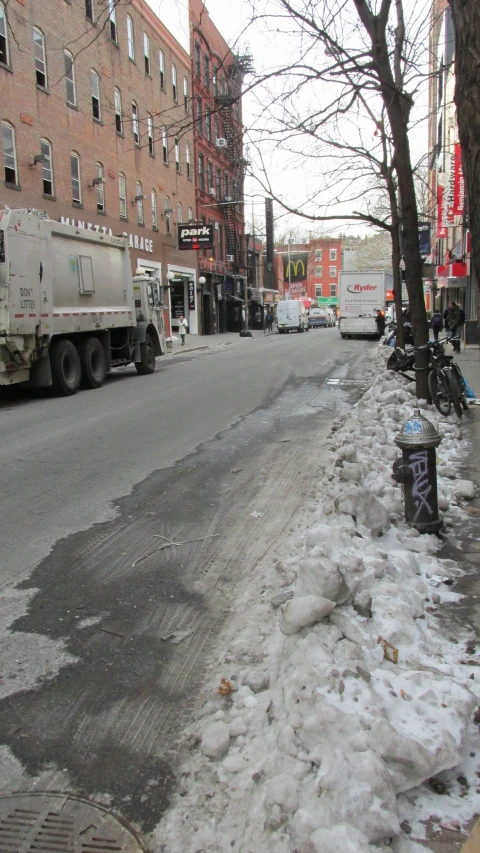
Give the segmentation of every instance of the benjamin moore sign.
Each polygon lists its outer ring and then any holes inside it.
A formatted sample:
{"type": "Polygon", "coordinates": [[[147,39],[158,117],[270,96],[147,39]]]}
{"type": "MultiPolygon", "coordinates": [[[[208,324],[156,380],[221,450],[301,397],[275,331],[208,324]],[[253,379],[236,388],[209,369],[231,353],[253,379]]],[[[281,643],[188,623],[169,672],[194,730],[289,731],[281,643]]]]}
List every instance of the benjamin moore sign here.
{"type": "Polygon", "coordinates": [[[178,249],[183,250],[196,249],[213,247],[213,235],[214,225],[205,225],[201,223],[190,223],[186,225],[178,224],[178,249]]]}
{"type": "Polygon", "coordinates": [[[290,256],[286,254],[282,256],[284,273],[284,283],[305,281],[307,277],[308,259],[308,252],[302,252],[300,253],[291,253],[290,256]]]}

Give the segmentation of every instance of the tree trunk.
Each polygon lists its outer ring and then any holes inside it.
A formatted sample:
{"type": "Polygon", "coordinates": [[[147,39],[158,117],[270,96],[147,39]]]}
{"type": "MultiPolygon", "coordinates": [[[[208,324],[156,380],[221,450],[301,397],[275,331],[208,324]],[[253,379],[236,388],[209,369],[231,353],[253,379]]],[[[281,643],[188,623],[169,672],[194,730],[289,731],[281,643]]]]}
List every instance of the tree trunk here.
{"type": "Polygon", "coordinates": [[[393,226],[391,234],[392,242],[392,263],[393,283],[394,299],[397,327],[396,341],[398,346],[403,348],[405,344],[402,308],[402,285],[400,265],[401,255],[399,231],[399,222],[397,221],[393,226]]]}
{"type": "Polygon", "coordinates": [[[450,0],[450,4],[455,32],[455,100],[464,174],[469,224],[472,246],[471,263],[477,284],[477,318],[480,323],[480,4],[479,0],[450,0]]]}

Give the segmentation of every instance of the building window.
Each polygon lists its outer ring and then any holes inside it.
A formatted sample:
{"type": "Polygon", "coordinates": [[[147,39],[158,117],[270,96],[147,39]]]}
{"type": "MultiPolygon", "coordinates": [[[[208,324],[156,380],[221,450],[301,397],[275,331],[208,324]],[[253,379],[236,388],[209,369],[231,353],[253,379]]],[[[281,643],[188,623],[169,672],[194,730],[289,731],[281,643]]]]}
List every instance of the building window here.
{"type": "Polygon", "coordinates": [[[72,152],[70,156],[71,174],[72,202],[79,204],[82,202],[81,189],[80,166],[80,159],[78,153],[72,152]]]}
{"type": "Polygon", "coordinates": [[[2,123],[2,142],[4,161],[4,178],[6,183],[16,186],[18,185],[18,181],[17,164],[15,144],[15,132],[13,126],[7,123],[2,123]]]}
{"type": "Polygon", "coordinates": [[[45,159],[42,165],[43,193],[49,196],[54,196],[53,171],[51,145],[47,140],[43,139],[41,141],[41,153],[45,159]]]}
{"type": "Polygon", "coordinates": [[[321,261],[322,259],[322,249],[319,249],[315,250],[315,261],[321,261]]]}
{"type": "Polygon", "coordinates": [[[188,221],[190,222],[194,221],[193,212],[192,208],[189,207],[188,212],[188,221]]]}
{"type": "Polygon", "coordinates": [[[99,80],[98,75],[93,69],[90,71],[91,81],[91,90],[92,112],[93,118],[99,121],[101,120],[101,108],[100,101],[99,80]]]}
{"type": "Polygon", "coordinates": [[[150,40],[147,34],[144,32],[144,58],[145,74],[150,75],[150,40]]]}
{"type": "Polygon", "coordinates": [[[199,186],[201,191],[205,192],[205,185],[204,162],[204,157],[201,153],[198,158],[198,170],[199,186]]]}
{"type": "Polygon", "coordinates": [[[162,90],[165,90],[165,66],[164,53],[160,48],[159,53],[159,63],[160,85],[162,90]]]}
{"type": "Polygon", "coordinates": [[[205,115],[205,135],[207,140],[211,142],[211,108],[208,106],[206,106],[205,115]]]}
{"type": "Polygon", "coordinates": [[[330,266],[329,269],[329,278],[336,278],[337,272],[337,268],[334,266],[330,266]]]}
{"type": "Polygon", "coordinates": [[[87,19],[91,21],[93,24],[94,20],[94,15],[93,0],[85,0],[85,12],[87,19]]]}
{"type": "Polygon", "coordinates": [[[37,85],[43,88],[47,88],[47,76],[46,63],[45,44],[44,37],[41,31],[35,28],[33,29],[34,51],[35,61],[36,81],[37,85]]]}
{"type": "Polygon", "coordinates": [[[321,278],[323,274],[323,270],[321,266],[315,266],[314,274],[316,278],[321,278]]]}
{"type": "Polygon", "coordinates": [[[201,54],[199,42],[195,42],[194,54],[195,64],[195,71],[197,78],[201,78],[201,54]]]}
{"type": "Polygon", "coordinates": [[[319,285],[315,286],[315,294],[316,298],[321,297],[322,295],[322,286],[317,286],[319,285]]]}
{"type": "Polygon", "coordinates": [[[184,104],[185,112],[189,112],[188,86],[188,81],[187,77],[184,77],[183,82],[183,88],[184,104]]]}
{"type": "Polygon", "coordinates": [[[223,227],[220,223],[218,229],[219,233],[219,237],[218,242],[219,248],[219,252],[218,254],[219,260],[223,261],[224,259],[224,244],[223,231],[223,227]]]}
{"type": "Polygon", "coordinates": [[[330,297],[336,297],[337,295],[337,286],[333,284],[330,284],[330,297]]]}
{"type": "Polygon", "coordinates": [[[172,210],[170,202],[170,198],[167,196],[165,199],[165,215],[166,233],[170,235],[171,233],[171,216],[172,210]]]}
{"type": "Polygon", "coordinates": [[[132,18],[127,14],[127,36],[128,54],[129,58],[133,61],[135,60],[134,35],[134,28],[132,18]]]}
{"type": "Polygon", "coordinates": [[[214,66],[214,68],[212,68],[212,86],[214,98],[218,96],[218,79],[217,70],[214,66]]]}
{"type": "Polygon", "coordinates": [[[210,80],[209,59],[205,53],[203,58],[204,72],[204,85],[207,90],[211,89],[210,88],[210,80]]]}
{"type": "Polygon", "coordinates": [[[110,34],[111,40],[116,43],[118,42],[117,33],[116,10],[116,4],[115,0],[109,0],[109,14],[110,34]]]}
{"type": "Polygon", "coordinates": [[[144,223],[144,207],[143,202],[144,198],[142,185],[140,181],[136,181],[136,192],[135,199],[137,207],[137,220],[138,224],[143,225],[144,223]]]}
{"type": "Polygon", "coordinates": [[[212,163],[208,160],[207,167],[207,177],[208,191],[210,195],[211,190],[214,191],[213,171],[213,167],[212,163]]]}
{"type": "Polygon", "coordinates": [[[187,144],[185,148],[186,160],[186,170],[187,178],[191,178],[191,159],[190,146],[187,144]]]}
{"type": "Polygon", "coordinates": [[[177,208],[177,221],[180,225],[183,221],[183,216],[182,203],[178,201],[177,208]]]}
{"type": "Polygon", "coordinates": [[[9,61],[8,44],[8,28],[4,3],[0,1],[0,63],[7,65],[9,61]]]}
{"type": "Polygon", "coordinates": [[[158,229],[157,210],[157,203],[156,192],[153,188],[151,191],[151,198],[152,220],[152,228],[158,229]]]}
{"type": "Polygon", "coordinates": [[[178,101],[177,75],[177,73],[176,67],[173,63],[171,68],[172,78],[172,93],[174,102],[178,101]]]}
{"type": "Polygon", "coordinates": [[[166,166],[168,163],[168,136],[166,128],[162,128],[162,141],[163,157],[163,161],[166,166]]]}
{"type": "Polygon", "coordinates": [[[127,219],[127,199],[126,182],[126,178],[124,174],[120,173],[119,176],[119,192],[120,214],[120,219],[125,220],[127,219]]]}
{"type": "Polygon", "coordinates": [[[202,98],[199,96],[197,96],[196,105],[197,103],[197,113],[196,117],[197,123],[197,130],[199,135],[203,135],[203,127],[202,104],[202,98]]]}
{"type": "Polygon", "coordinates": [[[76,106],[76,93],[74,72],[73,57],[69,51],[65,50],[64,53],[64,63],[66,87],[66,99],[68,104],[72,106],[76,106]]]}
{"type": "Polygon", "coordinates": [[[330,261],[336,261],[337,259],[337,250],[335,249],[331,249],[329,250],[330,254],[330,261]]]}
{"type": "Polygon", "coordinates": [[[96,163],[95,169],[96,173],[96,178],[101,179],[99,183],[96,186],[96,206],[97,212],[101,213],[105,213],[105,199],[104,176],[104,171],[102,163],[96,163]]]}
{"type": "Polygon", "coordinates": [[[140,143],[139,127],[138,112],[138,108],[136,102],[132,101],[132,128],[135,145],[140,143]]]}
{"type": "Polygon", "coordinates": [[[123,122],[122,109],[121,94],[119,88],[114,88],[114,104],[115,120],[116,132],[121,135],[123,134],[123,122]]]}
{"type": "Polygon", "coordinates": [[[221,173],[219,168],[216,168],[216,186],[215,184],[216,191],[216,195],[217,199],[221,200],[221,173]]]}
{"type": "Polygon", "coordinates": [[[179,139],[175,137],[175,158],[176,172],[180,174],[180,150],[179,139]]]}
{"type": "Polygon", "coordinates": [[[226,87],[225,78],[222,76],[220,79],[220,95],[223,96],[226,94],[226,87]]]}
{"type": "Polygon", "coordinates": [[[230,198],[229,191],[229,177],[227,172],[224,172],[224,195],[225,199],[230,198]]]}
{"type": "Polygon", "coordinates": [[[151,115],[147,113],[148,142],[149,154],[154,157],[154,136],[153,119],[151,115]]]}

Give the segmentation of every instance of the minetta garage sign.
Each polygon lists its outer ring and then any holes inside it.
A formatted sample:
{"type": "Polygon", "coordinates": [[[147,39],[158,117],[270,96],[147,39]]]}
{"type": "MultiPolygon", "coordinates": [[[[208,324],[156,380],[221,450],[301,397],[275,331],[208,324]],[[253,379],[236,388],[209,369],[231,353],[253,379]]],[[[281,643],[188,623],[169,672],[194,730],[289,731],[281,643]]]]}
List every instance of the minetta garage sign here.
{"type": "Polygon", "coordinates": [[[213,225],[205,225],[201,223],[189,223],[188,225],[178,224],[178,248],[181,250],[196,250],[204,248],[213,248],[213,225]]]}

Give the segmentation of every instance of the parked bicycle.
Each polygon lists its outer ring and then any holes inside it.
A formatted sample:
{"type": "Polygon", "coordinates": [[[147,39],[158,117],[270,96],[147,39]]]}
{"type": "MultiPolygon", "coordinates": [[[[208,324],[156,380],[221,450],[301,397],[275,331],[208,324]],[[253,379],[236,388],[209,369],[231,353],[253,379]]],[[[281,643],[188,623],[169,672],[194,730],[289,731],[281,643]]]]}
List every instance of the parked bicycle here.
{"type": "Polygon", "coordinates": [[[454,360],[453,356],[445,355],[445,342],[451,342],[453,338],[447,337],[420,347],[412,347],[402,350],[398,348],[394,350],[387,363],[387,368],[404,374],[408,371],[413,371],[415,362],[415,352],[428,349],[430,356],[429,362],[428,385],[432,401],[440,413],[447,417],[450,413],[452,405],[458,417],[462,416],[462,411],[468,409],[465,380],[458,365],[454,360]]]}

